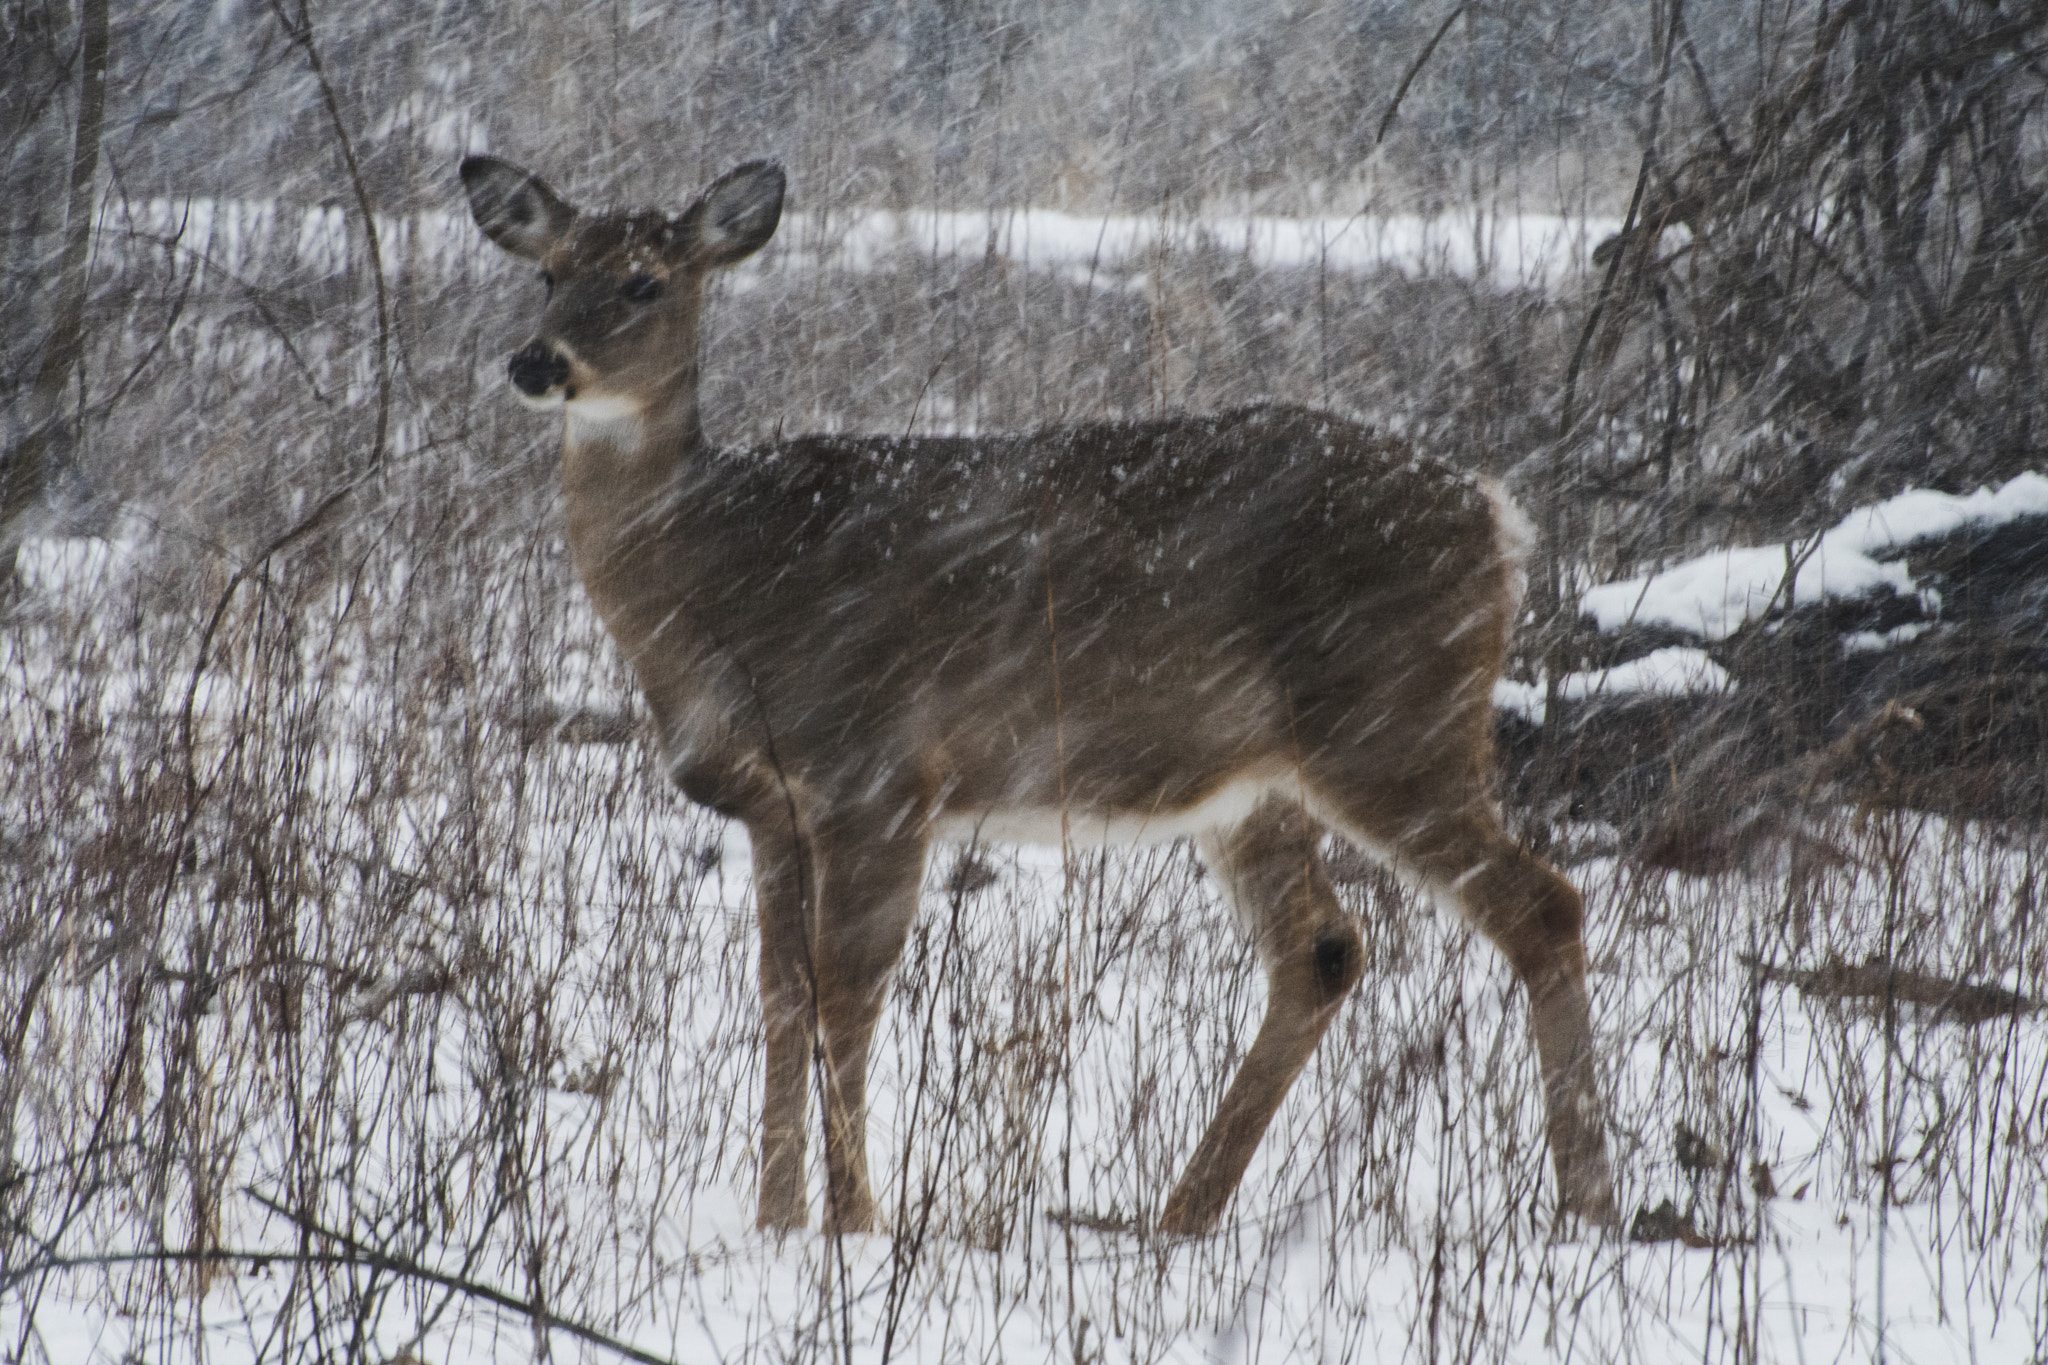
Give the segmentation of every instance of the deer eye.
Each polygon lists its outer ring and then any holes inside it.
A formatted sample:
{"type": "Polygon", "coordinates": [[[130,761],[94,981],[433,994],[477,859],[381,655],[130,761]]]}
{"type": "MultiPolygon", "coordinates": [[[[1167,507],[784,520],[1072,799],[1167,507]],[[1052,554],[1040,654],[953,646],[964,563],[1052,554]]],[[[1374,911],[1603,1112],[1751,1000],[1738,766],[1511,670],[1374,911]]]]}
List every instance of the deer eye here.
{"type": "Polygon", "coordinates": [[[546,292],[546,296],[551,299],[556,280],[550,271],[542,270],[539,276],[546,292]]]}
{"type": "Polygon", "coordinates": [[[662,281],[654,277],[641,274],[635,274],[627,278],[621,286],[620,291],[621,296],[630,301],[641,303],[650,302],[659,297],[663,289],[662,281]]]}

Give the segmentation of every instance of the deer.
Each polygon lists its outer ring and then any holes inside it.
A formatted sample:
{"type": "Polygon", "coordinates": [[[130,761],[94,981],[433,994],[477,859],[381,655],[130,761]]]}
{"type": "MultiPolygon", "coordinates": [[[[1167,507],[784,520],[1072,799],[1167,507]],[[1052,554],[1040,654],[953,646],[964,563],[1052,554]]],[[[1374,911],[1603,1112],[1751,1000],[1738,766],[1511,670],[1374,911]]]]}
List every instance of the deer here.
{"type": "Polygon", "coordinates": [[[1172,1238],[1214,1229],[1287,1092],[1366,970],[1362,933],[1339,904],[1320,849],[1334,831],[1467,920],[1500,951],[1527,995],[1560,1212],[1611,1226],[1615,1214],[1590,1018],[1581,893],[1503,828],[1493,802],[1492,701],[1525,581],[1533,530],[1500,486],[1331,413],[1269,402],[1231,411],[967,436],[808,435],[732,450],[708,442],[700,410],[699,327],[707,278],[762,249],[781,220],[787,178],[774,161],[752,160],[721,175],[682,210],[582,211],[520,166],[480,154],[459,164],[473,219],[490,242],[540,269],[547,296],[536,330],[507,364],[518,397],[562,416],[561,492],[568,552],[590,602],[639,684],[664,770],[687,799],[744,825],[751,844],[765,1046],[756,1225],[780,1232],[807,1227],[806,1130],[813,1072],[823,1115],[826,1229],[868,1233],[877,1223],[866,1152],[870,1048],[935,843],[979,840],[1094,844],[1194,839],[1265,972],[1269,996],[1254,1040],[1149,1231],[1172,1238]]]}

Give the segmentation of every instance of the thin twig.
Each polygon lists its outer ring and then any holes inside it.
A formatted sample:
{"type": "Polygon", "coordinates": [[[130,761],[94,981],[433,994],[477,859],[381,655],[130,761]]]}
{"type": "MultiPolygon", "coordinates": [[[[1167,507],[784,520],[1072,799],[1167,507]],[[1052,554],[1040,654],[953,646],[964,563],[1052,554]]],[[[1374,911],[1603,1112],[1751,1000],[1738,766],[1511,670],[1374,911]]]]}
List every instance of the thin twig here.
{"type": "Polygon", "coordinates": [[[1373,149],[1377,150],[1391,129],[1407,92],[1442,40],[1467,8],[1467,0],[1460,0],[1444,20],[1410,65],[1397,87],[1379,124],[1373,143],[1373,149]]]}
{"type": "Polygon", "coordinates": [[[247,1263],[343,1267],[373,1270],[455,1290],[467,1296],[525,1315],[544,1329],[564,1332],[643,1365],[675,1365],[670,1358],[656,1355],[576,1321],[562,1317],[489,1285],[429,1268],[407,1259],[365,1247],[343,1236],[298,1219],[275,1204],[251,1195],[304,1228],[348,1248],[339,1252],[279,1252],[265,1249],[159,1250],[48,1257],[11,1272],[0,1286],[8,1287],[31,1276],[59,1271],[133,1264],[204,1264],[247,1263]]]}

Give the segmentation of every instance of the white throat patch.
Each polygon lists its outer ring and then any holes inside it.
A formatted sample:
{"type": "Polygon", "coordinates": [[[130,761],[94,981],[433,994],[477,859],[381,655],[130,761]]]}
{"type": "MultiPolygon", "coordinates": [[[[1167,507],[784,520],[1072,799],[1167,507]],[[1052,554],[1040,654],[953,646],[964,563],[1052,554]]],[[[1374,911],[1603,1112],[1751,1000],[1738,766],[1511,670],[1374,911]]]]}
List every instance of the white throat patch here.
{"type": "Polygon", "coordinates": [[[565,404],[566,439],[575,444],[600,443],[622,449],[631,449],[640,443],[644,423],[641,405],[631,400],[614,396],[578,397],[565,404]]]}

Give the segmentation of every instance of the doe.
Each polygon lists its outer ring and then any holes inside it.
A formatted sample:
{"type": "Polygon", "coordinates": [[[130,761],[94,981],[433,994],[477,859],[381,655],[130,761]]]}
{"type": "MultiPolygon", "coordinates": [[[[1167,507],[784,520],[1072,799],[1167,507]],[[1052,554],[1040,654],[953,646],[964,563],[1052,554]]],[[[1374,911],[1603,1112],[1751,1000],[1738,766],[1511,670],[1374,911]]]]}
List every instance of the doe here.
{"type": "Polygon", "coordinates": [[[549,296],[534,337],[510,358],[510,380],[528,402],[564,412],[562,479],[568,547],[589,597],[644,689],[666,768],[686,796],[746,825],[753,851],[767,1057],[757,1222],[772,1229],[804,1225],[807,1074],[816,1049],[823,1093],[828,1227],[872,1229],[865,1091],[871,1041],[935,839],[1158,840],[1194,835],[1254,944],[1270,984],[1266,1013],[1249,1053],[1153,1226],[1186,1235],[1215,1225],[1287,1090],[1364,971],[1361,936],[1337,904],[1318,849],[1332,828],[1463,914],[1502,952],[1528,994],[1562,1208],[1611,1223],[1613,1204],[1589,1022],[1581,895],[1503,832],[1491,803],[1491,696],[1518,607],[1530,527],[1499,488],[1326,413],[1283,406],[965,438],[810,436],[732,452],[707,443],[699,414],[699,324],[706,274],[759,250],[779,225],[786,181],[775,163],[754,161],[724,174],[682,212],[580,212],[534,175],[497,158],[471,156],[460,165],[474,219],[492,242],[540,266],[549,296]]]}

